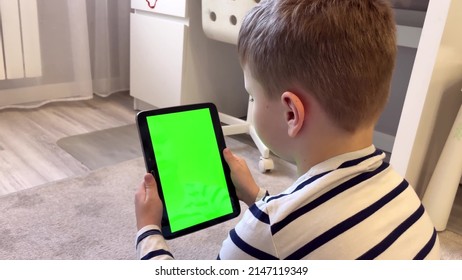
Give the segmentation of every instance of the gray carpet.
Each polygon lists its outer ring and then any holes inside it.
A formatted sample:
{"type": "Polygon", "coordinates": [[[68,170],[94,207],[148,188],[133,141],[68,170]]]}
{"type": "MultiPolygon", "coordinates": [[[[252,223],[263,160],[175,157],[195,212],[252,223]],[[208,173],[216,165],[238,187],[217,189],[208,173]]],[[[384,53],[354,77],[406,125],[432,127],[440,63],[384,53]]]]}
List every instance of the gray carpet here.
{"type": "Polygon", "coordinates": [[[141,148],[138,136],[137,128],[135,124],[118,127],[62,138],[57,141],[58,146],[70,154],[91,170],[95,170],[102,167],[114,165],[114,164],[142,156],[141,148]]]}
{"type": "MultiPolygon", "coordinates": [[[[83,259],[96,260],[133,259],[135,255],[134,241],[136,232],[133,200],[135,191],[145,172],[143,158],[137,158],[100,168],[82,176],[67,179],[0,197],[0,259],[83,259]]],[[[240,218],[237,218],[227,222],[168,242],[177,259],[215,259],[220,247],[228,232],[240,218]]],[[[226,137],[227,144],[237,154],[245,158],[258,184],[264,186],[272,193],[278,193],[291,184],[296,175],[294,165],[275,158],[275,169],[269,174],[260,174],[257,167],[259,155],[258,150],[245,142],[226,137]]],[[[439,234],[442,247],[442,259],[462,259],[462,237],[448,230],[439,234]]],[[[247,206],[242,205],[243,212],[247,206]]]]}
{"type": "Polygon", "coordinates": [[[460,185],[458,189],[448,222],[447,227],[448,230],[452,231],[461,235],[462,235],[462,185],[460,185]]]}
{"type": "MultiPolygon", "coordinates": [[[[136,231],[133,201],[134,193],[140,182],[145,171],[143,159],[139,157],[134,159],[93,171],[83,176],[67,179],[0,197],[0,259],[133,259],[135,255],[134,243],[136,231]]],[[[215,259],[222,242],[238,220],[238,218],[191,235],[168,241],[177,259],[215,259]]],[[[276,169],[270,174],[261,174],[256,170],[259,156],[258,150],[234,139],[226,138],[227,145],[237,154],[246,158],[257,182],[268,187],[272,193],[277,193],[291,183],[295,173],[294,166],[275,158],[276,169]]],[[[247,208],[242,204],[243,211],[247,208]]]]}

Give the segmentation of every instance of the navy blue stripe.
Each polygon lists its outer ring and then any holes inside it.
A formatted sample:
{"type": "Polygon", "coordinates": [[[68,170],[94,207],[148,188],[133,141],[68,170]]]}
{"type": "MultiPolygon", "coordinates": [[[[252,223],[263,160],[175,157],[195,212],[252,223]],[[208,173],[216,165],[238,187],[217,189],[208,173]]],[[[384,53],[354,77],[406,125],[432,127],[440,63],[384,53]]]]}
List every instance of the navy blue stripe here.
{"type": "Polygon", "coordinates": [[[405,232],[416,222],[421,218],[425,211],[423,206],[422,205],[410,216],[395,229],[384,239],[379,243],[368,251],[358,258],[358,260],[370,260],[374,259],[384,252],[405,232]]]}
{"type": "MultiPolygon", "coordinates": [[[[303,182],[294,189],[290,194],[292,194],[297,191],[298,191],[304,187],[305,186],[312,183],[318,179],[331,172],[332,172],[332,170],[314,176],[303,182]]],[[[278,199],[285,196],[290,195],[288,194],[279,194],[281,195],[273,196],[271,197],[266,200],[267,203],[275,199],[278,199]]]]}
{"type": "Polygon", "coordinates": [[[434,229],[432,236],[425,246],[419,252],[414,258],[414,260],[421,260],[425,259],[428,254],[430,253],[434,246],[436,242],[437,234],[436,230],[434,229]]]}
{"type": "Polygon", "coordinates": [[[149,230],[140,235],[137,239],[136,245],[137,247],[139,243],[144,239],[149,236],[154,235],[162,235],[162,233],[158,230],[154,229],[150,229],[152,230],[149,230]]]}
{"type": "Polygon", "coordinates": [[[353,160],[347,161],[340,165],[337,169],[346,168],[350,167],[355,166],[368,159],[383,154],[383,151],[376,149],[372,154],[353,160]]]}
{"type": "Polygon", "coordinates": [[[147,254],[143,257],[142,256],[141,260],[148,260],[158,256],[165,255],[167,255],[173,258],[174,258],[172,254],[169,252],[165,250],[161,249],[153,251],[152,251],[147,254]]]}
{"type": "Polygon", "coordinates": [[[294,211],[282,220],[278,222],[271,225],[271,230],[273,235],[280,231],[286,226],[303,215],[304,215],[315,208],[325,203],[339,194],[367,180],[380,173],[390,165],[384,162],[375,170],[367,173],[363,173],[343,183],[327,192],[311,202],[300,208],[294,211]]]}
{"type": "Polygon", "coordinates": [[[254,216],[256,218],[262,222],[269,225],[270,224],[270,220],[268,214],[260,210],[256,205],[257,204],[253,204],[249,209],[249,210],[254,216]]]}
{"type": "Polygon", "coordinates": [[[296,260],[301,259],[318,248],[327,243],[331,240],[345,232],[351,228],[355,226],[369,217],[400,194],[408,187],[408,184],[404,179],[403,182],[394,189],[377,201],[371,205],[325,232],[306,244],[286,258],[290,260],[296,260]]]}
{"type": "Polygon", "coordinates": [[[218,255],[216,259],[217,260],[221,260],[221,258],[219,254],[218,255]]]}
{"type": "Polygon", "coordinates": [[[255,248],[248,244],[238,236],[235,230],[236,229],[234,229],[230,231],[230,237],[234,244],[240,249],[249,255],[257,259],[264,260],[276,260],[279,259],[273,256],[256,248],[255,248]]]}

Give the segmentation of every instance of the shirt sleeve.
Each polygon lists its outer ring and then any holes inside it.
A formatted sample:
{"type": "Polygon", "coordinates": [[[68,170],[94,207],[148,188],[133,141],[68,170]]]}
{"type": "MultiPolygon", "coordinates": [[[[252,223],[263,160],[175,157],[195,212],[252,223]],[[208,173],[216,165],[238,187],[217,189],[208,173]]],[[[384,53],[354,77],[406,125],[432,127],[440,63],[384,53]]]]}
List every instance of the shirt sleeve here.
{"type": "Polygon", "coordinates": [[[170,252],[167,244],[161,232],[159,227],[154,225],[148,225],[139,230],[136,237],[136,250],[137,258],[143,260],[153,259],[154,260],[169,260],[174,259],[173,255],[170,252]]]}
{"type": "Polygon", "coordinates": [[[244,214],[242,218],[233,230],[231,230],[227,238],[223,243],[218,258],[223,260],[228,259],[232,260],[241,259],[253,259],[274,260],[278,259],[278,254],[273,241],[270,224],[270,217],[268,213],[267,205],[264,201],[260,200],[249,208],[244,214]]]}

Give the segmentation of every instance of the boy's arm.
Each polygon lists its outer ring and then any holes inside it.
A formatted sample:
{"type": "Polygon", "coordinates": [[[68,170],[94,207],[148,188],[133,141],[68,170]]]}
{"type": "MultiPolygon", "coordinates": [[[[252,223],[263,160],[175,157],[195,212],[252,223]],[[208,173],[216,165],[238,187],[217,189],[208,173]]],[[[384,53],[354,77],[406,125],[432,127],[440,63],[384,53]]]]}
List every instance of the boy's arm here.
{"type": "Polygon", "coordinates": [[[160,227],[163,210],[163,206],[158,194],[156,181],[152,175],[149,173],[144,176],[144,180],[140,185],[135,196],[135,208],[138,232],[137,235],[136,245],[137,257],[140,259],[173,259],[173,257],[169,250],[160,230],[160,227]]]}
{"type": "Polygon", "coordinates": [[[236,188],[236,192],[239,199],[248,205],[249,207],[259,200],[267,194],[266,190],[259,187],[254,180],[246,163],[244,159],[234,155],[229,149],[230,148],[225,148],[223,152],[224,157],[230,168],[231,174],[231,178],[236,188]]]}
{"type": "Polygon", "coordinates": [[[166,260],[175,258],[170,252],[168,247],[163,237],[159,227],[154,225],[148,225],[139,230],[137,234],[136,241],[136,254],[138,259],[145,260],[149,259],[162,260],[166,260]]]}

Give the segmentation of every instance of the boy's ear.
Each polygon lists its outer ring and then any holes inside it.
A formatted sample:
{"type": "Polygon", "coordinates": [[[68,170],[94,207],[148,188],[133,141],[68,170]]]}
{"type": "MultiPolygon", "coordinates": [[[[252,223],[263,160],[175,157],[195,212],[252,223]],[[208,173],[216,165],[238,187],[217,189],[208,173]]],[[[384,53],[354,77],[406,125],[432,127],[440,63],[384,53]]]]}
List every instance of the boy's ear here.
{"type": "Polygon", "coordinates": [[[287,91],[283,93],[281,97],[281,101],[283,105],[285,116],[285,120],[287,124],[288,130],[288,135],[291,137],[295,137],[299,132],[303,126],[305,118],[305,110],[304,105],[299,97],[295,93],[287,91]]]}

